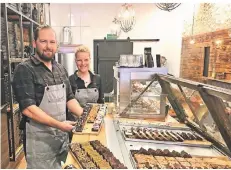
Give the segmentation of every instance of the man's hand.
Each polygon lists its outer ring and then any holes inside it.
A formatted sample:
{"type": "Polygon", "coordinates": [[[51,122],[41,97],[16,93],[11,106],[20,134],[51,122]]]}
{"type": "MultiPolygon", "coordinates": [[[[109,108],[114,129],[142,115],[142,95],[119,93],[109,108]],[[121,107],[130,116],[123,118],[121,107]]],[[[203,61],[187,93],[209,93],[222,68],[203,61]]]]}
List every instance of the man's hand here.
{"type": "Polygon", "coordinates": [[[71,99],[73,100],[69,100],[67,103],[67,107],[70,111],[72,113],[78,117],[82,115],[83,111],[83,108],[81,107],[76,99],[71,99]]]}
{"type": "Polygon", "coordinates": [[[74,126],[76,123],[77,122],[69,121],[65,121],[60,123],[60,127],[59,127],[62,131],[67,132],[71,132],[74,127],[74,126]]]}

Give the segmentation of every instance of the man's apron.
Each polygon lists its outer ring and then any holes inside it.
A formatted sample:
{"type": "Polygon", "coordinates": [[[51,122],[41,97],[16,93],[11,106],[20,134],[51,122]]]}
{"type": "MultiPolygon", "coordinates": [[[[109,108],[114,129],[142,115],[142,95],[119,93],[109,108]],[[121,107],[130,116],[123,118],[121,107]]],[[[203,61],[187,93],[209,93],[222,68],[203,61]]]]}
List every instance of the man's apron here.
{"type": "MultiPolygon", "coordinates": [[[[30,121],[26,123],[26,152],[27,168],[32,169],[30,168],[37,169],[61,169],[61,161],[65,161],[68,152],[67,148],[68,142],[68,133],[62,131],[56,128],[50,127],[43,124],[38,123],[31,119],[28,120],[30,121]]],[[[44,94],[43,98],[39,107],[41,109],[48,114],[48,115],[61,122],[66,120],[66,86],[63,82],[63,84],[48,86],[45,87],[44,94]]]]}

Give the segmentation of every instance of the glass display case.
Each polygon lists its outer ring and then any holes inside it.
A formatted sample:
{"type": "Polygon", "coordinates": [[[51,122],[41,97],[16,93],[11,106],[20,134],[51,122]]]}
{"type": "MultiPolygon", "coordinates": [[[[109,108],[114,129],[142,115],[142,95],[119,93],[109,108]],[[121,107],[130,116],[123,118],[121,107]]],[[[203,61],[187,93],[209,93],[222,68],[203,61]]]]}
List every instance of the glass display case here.
{"type": "Polygon", "coordinates": [[[152,76],[157,73],[167,74],[167,68],[122,68],[114,67],[114,76],[116,83],[114,87],[114,91],[116,92],[116,102],[117,110],[121,117],[134,118],[138,118],[142,119],[145,118],[149,118],[164,119],[166,115],[165,112],[166,98],[166,94],[162,93],[160,84],[156,81],[152,81],[152,76]]]}
{"type": "Polygon", "coordinates": [[[180,121],[185,123],[185,124],[204,136],[215,145],[227,154],[231,156],[230,152],[231,148],[231,121],[230,117],[231,95],[231,91],[227,89],[191,81],[164,75],[155,75],[161,85],[162,89],[167,95],[169,101],[173,107],[180,121]]]}
{"type": "MultiPolygon", "coordinates": [[[[165,94],[176,114],[179,126],[167,122],[155,121],[152,123],[145,123],[136,121],[136,119],[118,120],[114,121],[115,132],[119,142],[123,158],[128,162],[127,166],[131,168],[170,169],[168,168],[181,169],[214,169],[230,169],[231,165],[231,124],[230,115],[231,91],[226,89],[178,78],[172,76],[156,74],[150,82],[138,81],[132,81],[131,92],[139,94],[133,101],[137,102],[141,99],[143,94],[165,94]]],[[[134,108],[135,104],[130,106],[127,108],[134,108]]],[[[129,112],[129,109],[123,109],[129,112]]]]}

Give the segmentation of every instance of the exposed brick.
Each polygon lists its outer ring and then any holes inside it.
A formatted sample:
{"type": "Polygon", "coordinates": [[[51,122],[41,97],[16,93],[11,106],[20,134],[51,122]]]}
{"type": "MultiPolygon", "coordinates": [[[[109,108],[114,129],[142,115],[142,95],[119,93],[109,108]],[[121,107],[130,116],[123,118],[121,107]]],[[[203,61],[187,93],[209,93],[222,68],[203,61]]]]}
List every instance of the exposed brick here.
{"type": "Polygon", "coordinates": [[[213,75],[212,74],[212,71],[214,66],[217,73],[228,73],[226,77],[226,80],[231,80],[231,77],[229,73],[231,73],[231,38],[228,37],[228,31],[226,28],[225,30],[221,30],[213,32],[202,34],[196,35],[192,37],[184,37],[182,40],[182,45],[180,75],[181,77],[194,80],[201,80],[203,75],[204,55],[204,47],[210,47],[209,72],[209,76],[213,75]],[[221,40],[222,44],[218,47],[216,43],[217,40],[221,40]],[[196,40],[195,41],[195,44],[191,44],[188,42],[192,39],[196,40]]]}

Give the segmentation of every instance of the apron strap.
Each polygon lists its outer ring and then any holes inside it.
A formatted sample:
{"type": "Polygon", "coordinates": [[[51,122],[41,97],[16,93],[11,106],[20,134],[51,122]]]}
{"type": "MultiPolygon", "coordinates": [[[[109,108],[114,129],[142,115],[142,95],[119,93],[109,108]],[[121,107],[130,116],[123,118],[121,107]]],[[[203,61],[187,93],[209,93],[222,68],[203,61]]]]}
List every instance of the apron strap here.
{"type": "Polygon", "coordinates": [[[63,84],[64,84],[64,81],[61,75],[62,74],[59,74],[63,72],[62,71],[58,64],[56,64],[60,71],[61,72],[59,73],[58,71],[59,77],[60,79],[63,84]]]}

